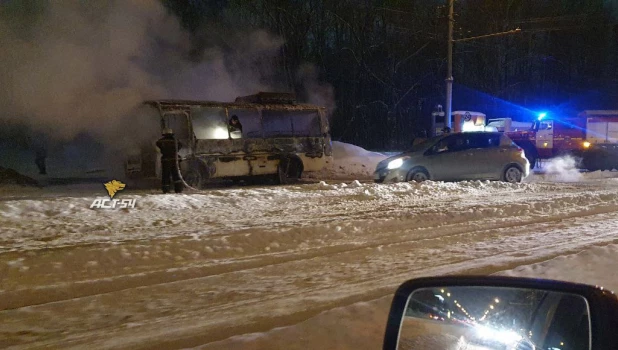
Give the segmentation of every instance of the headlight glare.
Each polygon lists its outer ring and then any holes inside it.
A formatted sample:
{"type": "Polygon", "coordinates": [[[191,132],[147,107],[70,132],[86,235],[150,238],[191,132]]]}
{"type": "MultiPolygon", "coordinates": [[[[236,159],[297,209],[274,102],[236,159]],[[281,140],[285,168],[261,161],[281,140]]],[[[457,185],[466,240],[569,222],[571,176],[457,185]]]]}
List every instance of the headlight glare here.
{"type": "Polygon", "coordinates": [[[399,168],[403,165],[404,161],[404,158],[398,158],[393,160],[388,163],[387,168],[388,169],[390,170],[399,168]]]}

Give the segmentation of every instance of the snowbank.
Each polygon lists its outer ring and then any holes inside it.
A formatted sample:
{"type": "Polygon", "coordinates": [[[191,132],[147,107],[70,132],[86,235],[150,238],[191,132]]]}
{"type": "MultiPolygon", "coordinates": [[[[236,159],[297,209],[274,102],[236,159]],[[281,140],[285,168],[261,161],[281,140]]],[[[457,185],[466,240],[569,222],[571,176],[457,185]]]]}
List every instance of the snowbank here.
{"type": "Polygon", "coordinates": [[[39,186],[38,182],[32,178],[21,174],[14,170],[13,169],[0,167],[0,186],[16,186],[14,185],[23,186],[39,186]]]}
{"type": "Polygon", "coordinates": [[[354,179],[365,180],[372,179],[373,172],[378,163],[388,157],[380,153],[368,151],[360,147],[350,144],[334,141],[332,142],[333,150],[333,157],[327,161],[327,165],[325,169],[318,174],[308,174],[308,177],[313,178],[342,179],[354,179]]]}
{"type": "Polygon", "coordinates": [[[563,182],[588,182],[609,179],[618,179],[618,171],[610,171],[608,170],[604,171],[584,172],[577,169],[557,170],[554,168],[550,168],[553,169],[550,171],[543,169],[533,172],[523,181],[527,183],[542,182],[552,182],[556,183],[563,182]]]}
{"type": "MultiPolygon", "coordinates": [[[[259,225],[269,226],[281,220],[281,210],[286,213],[286,217],[300,222],[318,220],[325,215],[320,207],[313,204],[318,201],[324,205],[344,206],[346,212],[368,207],[374,209],[387,206],[414,205],[424,210],[415,210],[414,215],[423,218],[418,222],[431,226],[453,221],[465,222],[484,218],[488,216],[505,218],[575,211],[592,204],[603,204],[614,205],[618,200],[613,196],[592,192],[583,194],[561,196],[550,202],[541,204],[531,201],[521,202],[515,201],[495,202],[491,208],[481,209],[477,203],[462,211],[446,212],[442,208],[434,207],[435,201],[465,198],[486,202],[491,195],[498,200],[505,193],[517,193],[540,194],[548,192],[560,193],[565,185],[541,182],[515,184],[491,181],[436,182],[433,181],[385,184],[363,183],[356,180],[348,183],[328,184],[324,182],[303,185],[229,189],[205,191],[199,194],[161,195],[154,191],[123,191],[118,198],[135,199],[137,204],[134,209],[98,210],[89,208],[95,198],[107,198],[102,185],[96,188],[76,186],[73,191],[63,196],[57,187],[6,196],[0,203],[0,223],[4,229],[0,232],[0,241],[13,243],[2,247],[8,249],[90,242],[108,242],[166,236],[167,234],[154,229],[163,221],[191,231],[196,216],[211,222],[222,222],[219,226],[205,225],[199,231],[199,235],[209,235],[225,230],[247,229],[259,225]],[[133,230],[129,227],[150,227],[146,230],[133,230]],[[53,231],[46,229],[51,225],[55,226],[53,231]],[[242,208],[252,208],[249,212],[242,208]],[[48,236],[55,237],[51,242],[48,236]]],[[[612,181],[611,188],[615,179],[594,180],[603,185],[612,181]]]]}
{"type": "MultiPolygon", "coordinates": [[[[153,237],[161,237],[166,234],[153,229],[159,227],[161,222],[185,226],[190,231],[196,217],[200,217],[210,222],[221,222],[221,226],[205,226],[199,230],[199,235],[207,235],[226,230],[246,229],[258,225],[270,226],[274,220],[279,222],[281,213],[273,209],[281,202],[288,218],[294,217],[300,220],[318,220],[324,215],[319,207],[293,210],[295,206],[311,205],[315,200],[325,204],[346,203],[346,212],[358,207],[373,206],[370,202],[422,203],[432,212],[423,214],[425,224],[438,224],[447,219],[459,218],[467,220],[488,215],[482,211],[454,213],[445,213],[440,210],[431,210],[430,202],[455,196],[484,197],[492,193],[515,192],[539,193],[547,189],[547,184],[515,184],[485,181],[441,182],[428,181],[421,183],[411,182],[387,184],[362,183],[356,180],[349,183],[330,184],[324,183],[290,186],[278,186],[205,191],[198,194],[162,195],[155,192],[125,190],[117,198],[136,199],[136,206],[132,209],[98,210],[89,208],[95,198],[107,198],[102,185],[94,194],[92,188],[86,187],[64,196],[59,195],[57,188],[45,189],[37,193],[27,193],[0,201],[0,223],[4,229],[0,232],[0,241],[11,242],[12,248],[61,245],[73,243],[123,241],[129,239],[145,239],[153,237]],[[149,230],[131,230],[127,227],[149,227],[149,230]],[[238,208],[253,208],[249,212],[238,208]],[[52,226],[56,229],[52,231],[45,228],[52,226]],[[50,242],[48,236],[55,237],[50,242]]],[[[492,215],[518,215],[538,211],[534,203],[521,204],[508,203],[492,215]]],[[[557,209],[572,203],[570,198],[566,204],[559,200],[553,202],[557,209]]],[[[577,200],[599,202],[595,194],[577,200]]]]}

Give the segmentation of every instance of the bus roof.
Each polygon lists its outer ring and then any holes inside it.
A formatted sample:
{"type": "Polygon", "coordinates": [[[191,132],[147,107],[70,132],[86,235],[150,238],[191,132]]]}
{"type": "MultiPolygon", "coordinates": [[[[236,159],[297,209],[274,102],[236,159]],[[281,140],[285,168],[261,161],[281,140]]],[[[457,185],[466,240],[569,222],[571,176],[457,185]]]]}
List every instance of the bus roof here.
{"type": "Polygon", "coordinates": [[[301,110],[307,110],[326,109],[323,107],[311,104],[297,103],[294,94],[284,93],[267,93],[261,92],[254,95],[239,97],[233,102],[204,101],[194,100],[165,99],[157,100],[148,100],[143,103],[161,108],[170,107],[185,107],[196,106],[211,107],[234,108],[255,108],[278,109],[301,110]]]}

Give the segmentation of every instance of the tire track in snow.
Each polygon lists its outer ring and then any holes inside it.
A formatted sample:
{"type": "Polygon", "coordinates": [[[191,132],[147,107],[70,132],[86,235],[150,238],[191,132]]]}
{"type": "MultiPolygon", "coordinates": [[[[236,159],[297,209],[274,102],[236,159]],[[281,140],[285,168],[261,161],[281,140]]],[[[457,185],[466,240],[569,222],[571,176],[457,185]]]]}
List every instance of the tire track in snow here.
{"type": "MultiPolygon", "coordinates": [[[[225,250],[219,259],[199,258],[197,264],[170,263],[152,259],[141,265],[121,264],[112,268],[109,273],[93,280],[90,291],[80,297],[77,290],[66,290],[40,280],[46,278],[25,260],[29,269],[21,273],[22,287],[29,284],[34,288],[46,285],[52,289],[38,289],[39,298],[56,287],[58,291],[55,302],[0,312],[0,322],[7,325],[4,335],[29,348],[36,346],[83,346],[91,343],[98,347],[153,347],[158,343],[170,348],[214,341],[236,334],[262,330],[295,323],[330,308],[390,293],[395,286],[416,274],[432,274],[476,270],[491,271],[501,264],[524,263],[580,247],[612,241],[616,236],[616,190],[571,186],[563,192],[549,195],[529,192],[511,193],[507,190],[493,196],[504,196],[498,201],[487,196],[443,198],[433,203],[427,200],[380,200],[364,201],[348,213],[348,218],[366,218],[343,226],[338,236],[335,224],[309,227],[320,218],[314,214],[327,212],[334,207],[346,213],[346,203],[327,200],[308,214],[307,224],[298,231],[298,217],[287,218],[289,233],[280,229],[253,234],[247,245],[257,246],[228,256],[225,250]],[[576,232],[563,229],[564,222],[588,227],[599,226],[583,237],[576,232]],[[263,244],[273,237],[278,237],[279,248],[265,252],[263,244]],[[365,212],[379,204],[385,204],[368,220],[365,212]],[[118,285],[117,278],[125,278],[134,285],[118,285]],[[446,206],[453,208],[454,215],[442,215],[446,206]],[[468,244],[465,249],[445,249],[458,244],[468,244]],[[521,227],[521,232],[509,236],[512,227],[521,227]],[[109,283],[111,290],[98,289],[109,283]],[[221,272],[223,262],[229,270],[221,272]],[[423,204],[432,206],[420,211],[423,204]],[[293,236],[287,241],[280,236],[293,236]],[[149,273],[162,273],[160,278],[149,273]],[[299,246],[306,241],[310,243],[305,247],[299,246]],[[549,243],[547,247],[540,246],[544,241],[549,243]],[[493,213],[499,216],[487,219],[493,213]],[[464,225],[466,219],[474,220],[464,225]]],[[[218,244],[227,240],[231,246],[242,241],[249,230],[231,230],[221,234],[199,237],[200,241],[190,242],[178,238],[162,242],[154,241],[152,246],[170,250],[187,248],[182,244],[218,244]]],[[[136,256],[132,248],[145,246],[145,242],[126,241],[117,246],[136,256]]],[[[75,253],[80,250],[85,255],[98,251],[103,254],[103,246],[91,246],[93,252],[81,247],[64,248],[75,253]]],[[[93,275],[70,272],[68,285],[93,275]]],[[[55,250],[30,252],[34,261],[55,250]]],[[[69,257],[77,261],[79,253],[69,257]]],[[[22,297],[28,290],[21,290],[22,297]]]]}
{"type": "MultiPolygon", "coordinates": [[[[325,257],[315,258],[310,261],[296,261],[271,266],[149,287],[132,289],[103,296],[95,296],[35,307],[37,313],[52,316],[50,308],[76,314],[94,300],[103,299],[100,303],[120,303],[127,314],[140,315],[137,310],[142,303],[137,296],[143,293],[156,300],[165,300],[172,296],[181,299],[175,306],[179,312],[166,314],[167,308],[150,310],[155,315],[138,320],[141,336],[135,337],[135,328],[127,329],[126,324],[91,327],[80,334],[73,345],[77,346],[90,343],[105,347],[107,337],[102,337],[102,332],[117,339],[124,339],[129,347],[138,346],[134,341],[145,341],[146,348],[173,336],[173,344],[187,346],[218,340],[234,334],[227,331],[241,325],[244,330],[264,330],[297,322],[308,316],[346,303],[370,299],[392,292],[393,288],[406,279],[421,275],[455,273],[472,269],[500,270],[512,263],[523,264],[558,253],[562,254],[591,245],[615,240],[618,236],[611,228],[618,227],[618,220],[613,213],[566,219],[564,224],[572,229],[556,228],[545,223],[527,224],[517,235],[504,235],[507,229],[477,230],[468,234],[490,238],[488,243],[471,238],[457,254],[451,253],[448,262],[432,253],[432,249],[445,246],[440,238],[434,238],[431,246],[418,247],[415,241],[394,244],[379,251],[369,248],[337,254],[336,259],[328,256],[330,272],[320,268],[325,257]],[[250,289],[246,286],[257,281],[272,287],[268,296],[256,293],[226,295],[218,304],[211,299],[201,300],[190,296],[202,286],[236,285],[239,291],[250,289]],[[299,278],[279,273],[273,270],[304,272],[318,279],[326,273],[339,275],[328,284],[294,286],[299,278]],[[494,247],[507,246],[502,251],[487,252],[471,258],[468,253],[489,243],[494,247]],[[579,237],[578,225],[584,225],[590,223],[599,223],[599,230],[590,231],[584,239],[570,239],[579,237]],[[368,258],[374,259],[361,274],[348,275],[345,271],[353,271],[362,266],[354,262],[368,258]],[[536,237],[545,233],[545,241],[553,243],[541,248],[536,237]],[[264,312],[268,312],[268,318],[278,322],[264,322],[264,312]],[[284,288],[279,289],[277,280],[283,277],[284,288]],[[527,256],[521,258],[521,252],[528,252],[527,256]],[[433,258],[423,261],[422,256],[433,258]],[[336,262],[344,262],[343,267],[336,262]],[[566,238],[559,242],[558,237],[566,238]]],[[[69,339],[33,344],[43,346],[65,344],[69,339]]],[[[12,321],[19,317],[19,310],[15,310],[12,321]]],[[[76,327],[69,322],[62,327],[76,327]]],[[[54,318],[46,322],[59,322],[54,318]]]]}
{"type": "MultiPolygon", "coordinates": [[[[363,242],[352,242],[348,239],[339,240],[333,244],[298,250],[283,251],[274,253],[243,254],[239,257],[213,260],[207,263],[197,263],[170,268],[170,264],[154,270],[150,262],[145,263],[150,267],[147,271],[124,274],[112,271],[112,278],[103,275],[97,279],[75,280],[64,283],[57,283],[46,286],[38,285],[34,288],[22,288],[0,293],[0,310],[104,293],[108,293],[125,289],[204,277],[301,260],[323,257],[396,243],[420,242],[432,239],[448,239],[454,236],[465,235],[480,228],[493,229],[509,228],[539,223],[559,221],[565,218],[578,217],[617,210],[611,203],[599,204],[585,210],[556,216],[532,216],[522,220],[519,216],[507,218],[512,221],[488,222],[484,219],[478,219],[463,226],[459,222],[443,224],[437,227],[416,227],[405,221],[398,221],[391,225],[387,225],[383,222],[375,222],[371,221],[356,223],[365,227],[364,231],[375,232],[363,242]],[[413,229],[401,229],[411,225],[413,229]]],[[[447,205],[457,204],[462,207],[471,207],[466,201],[455,202],[451,200],[447,205]]],[[[165,244],[193,244],[185,241],[169,242],[165,244]]],[[[319,235],[324,234],[318,226],[313,232],[319,235]]],[[[566,196],[569,207],[572,198],[566,196]]],[[[562,207],[558,205],[557,211],[564,211],[562,207]]],[[[216,235],[206,239],[217,239],[216,235]]],[[[96,249],[96,245],[88,247],[96,249]]],[[[136,242],[124,242],[132,244],[136,242]]]]}

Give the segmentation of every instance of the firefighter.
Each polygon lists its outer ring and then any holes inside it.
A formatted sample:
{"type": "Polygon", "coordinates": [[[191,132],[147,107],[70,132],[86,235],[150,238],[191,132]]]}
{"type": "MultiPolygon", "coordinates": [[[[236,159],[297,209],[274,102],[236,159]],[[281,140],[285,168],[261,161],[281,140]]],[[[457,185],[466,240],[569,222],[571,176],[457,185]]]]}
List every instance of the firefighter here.
{"type": "Polygon", "coordinates": [[[242,125],[239,120],[238,116],[234,115],[233,115],[230,120],[228,124],[228,129],[229,133],[235,132],[237,131],[242,133],[242,125]]]}
{"type": "Polygon", "coordinates": [[[175,193],[181,193],[183,189],[183,184],[179,174],[178,163],[178,151],[182,147],[179,141],[178,144],[171,129],[164,129],[162,133],[163,137],[156,142],[157,147],[160,149],[161,155],[162,177],[162,190],[164,194],[169,193],[171,186],[170,178],[173,179],[174,189],[175,193]]]}

